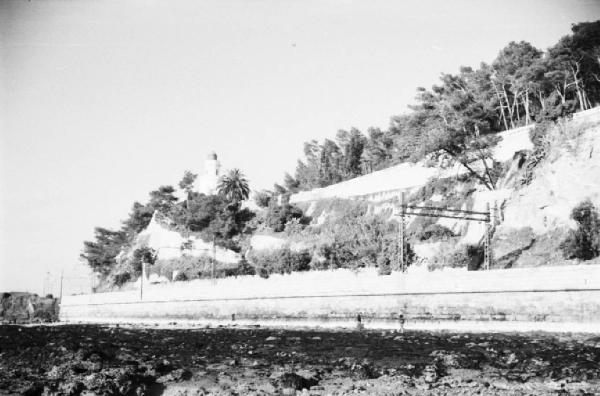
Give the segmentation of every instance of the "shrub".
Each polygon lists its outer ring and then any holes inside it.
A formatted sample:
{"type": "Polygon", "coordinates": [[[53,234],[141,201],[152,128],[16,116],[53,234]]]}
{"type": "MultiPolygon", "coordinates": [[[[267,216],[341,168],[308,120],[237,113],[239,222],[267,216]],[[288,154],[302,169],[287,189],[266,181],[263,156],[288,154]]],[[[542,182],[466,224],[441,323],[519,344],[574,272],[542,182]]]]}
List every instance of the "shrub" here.
{"type": "Polygon", "coordinates": [[[557,121],[558,119],[567,117],[571,115],[576,111],[577,105],[575,101],[570,100],[553,106],[548,106],[539,113],[536,117],[536,123],[542,123],[548,121],[557,121]]]}
{"type": "Polygon", "coordinates": [[[248,263],[248,262],[245,258],[241,258],[243,259],[238,263],[237,272],[238,277],[239,276],[248,275],[255,275],[256,271],[254,267],[248,263]]]}
{"type": "Polygon", "coordinates": [[[124,273],[120,273],[114,274],[112,283],[117,286],[121,286],[130,281],[131,279],[131,273],[127,272],[122,272],[124,273]]]}
{"type": "Polygon", "coordinates": [[[332,246],[326,243],[322,243],[317,246],[314,255],[311,260],[310,265],[311,269],[316,270],[326,270],[335,267],[332,263],[332,259],[334,255],[332,246]]]}
{"type": "Polygon", "coordinates": [[[188,250],[192,250],[194,247],[194,240],[190,239],[189,239],[182,242],[180,248],[181,251],[188,250]]]}
{"type": "Polygon", "coordinates": [[[295,218],[290,220],[285,224],[285,231],[286,235],[290,236],[296,234],[300,234],[306,227],[307,226],[302,224],[299,218],[295,218]]]}
{"type": "Polygon", "coordinates": [[[153,249],[145,246],[137,249],[133,252],[132,266],[135,274],[137,275],[141,274],[142,270],[142,263],[144,262],[152,266],[155,262],[157,257],[157,252],[153,249]]]}
{"type": "Polygon", "coordinates": [[[390,275],[392,271],[391,261],[389,257],[385,255],[380,255],[377,261],[378,269],[378,274],[381,275],[390,275]]]}
{"type": "Polygon", "coordinates": [[[578,225],[577,230],[571,230],[565,240],[559,245],[565,258],[570,259],[574,259],[589,260],[594,258],[600,256],[600,217],[597,210],[594,205],[590,200],[586,200],[575,207],[571,213],[571,217],[578,225]]]}
{"type": "Polygon", "coordinates": [[[305,225],[309,224],[311,219],[305,216],[300,208],[290,204],[278,205],[275,204],[270,206],[265,218],[265,224],[275,232],[280,232],[284,231],[287,223],[294,219],[298,219],[299,224],[305,225]]]}
{"type": "Polygon", "coordinates": [[[469,174],[464,174],[456,177],[448,178],[434,178],[414,193],[408,199],[409,202],[418,204],[429,201],[435,195],[440,195],[444,197],[444,206],[459,207],[463,205],[467,199],[475,190],[475,182],[473,176],[469,174]],[[464,188],[457,188],[458,185],[464,185],[464,188]]]}
{"type": "Polygon", "coordinates": [[[415,238],[420,241],[439,240],[444,240],[455,236],[453,232],[448,228],[439,224],[435,223],[429,225],[421,231],[416,233],[415,238]]]}
{"type": "MultiPolygon", "coordinates": [[[[182,256],[178,258],[162,259],[157,261],[152,268],[152,272],[160,274],[170,279],[173,279],[173,273],[177,270],[177,275],[174,280],[188,280],[206,278],[212,278],[213,261],[212,258],[203,256],[202,257],[182,256]]],[[[225,270],[222,264],[217,262],[215,265],[215,277],[224,277],[225,270]]]]}
{"type": "Polygon", "coordinates": [[[534,148],[540,147],[543,143],[545,139],[544,139],[550,129],[555,125],[555,121],[550,120],[546,119],[537,123],[530,131],[529,134],[530,139],[534,146],[534,148]]]}
{"type": "Polygon", "coordinates": [[[249,258],[258,273],[262,277],[266,274],[270,274],[277,273],[281,274],[290,273],[296,271],[307,271],[311,269],[312,254],[305,250],[296,252],[291,250],[287,248],[269,251],[250,251],[249,258]]]}
{"type": "Polygon", "coordinates": [[[484,252],[483,247],[476,245],[459,245],[461,246],[450,247],[446,249],[443,249],[434,256],[428,264],[428,270],[432,271],[438,269],[445,267],[452,268],[462,268],[466,267],[470,270],[475,270],[479,268],[484,258],[484,252]]]}
{"type": "Polygon", "coordinates": [[[254,194],[254,200],[257,206],[263,208],[267,208],[273,198],[271,192],[264,190],[260,191],[259,191],[254,194]]]}

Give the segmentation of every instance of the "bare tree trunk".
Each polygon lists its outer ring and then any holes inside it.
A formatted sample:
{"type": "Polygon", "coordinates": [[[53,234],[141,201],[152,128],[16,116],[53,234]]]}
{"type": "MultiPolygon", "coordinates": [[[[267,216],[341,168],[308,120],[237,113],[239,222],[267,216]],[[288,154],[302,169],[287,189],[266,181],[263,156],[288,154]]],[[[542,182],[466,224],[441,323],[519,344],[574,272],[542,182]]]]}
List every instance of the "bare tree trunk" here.
{"type": "Polygon", "coordinates": [[[542,110],[545,110],[546,108],[545,98],[543,96],[543,92],[541,91],[537,91],[537,95],[541,106],[542,110]]]}
{"type": "Polygon", "coordinates": [[[489,180],[489,182],[493,190],[495,190],[495,183],[491,175],[490,169],[489,168],[485,160],[485,156],[481,149],[480,151],[479,149],[480,154],[480,158],[484,165],[485,171],[487,176],[489,180]]]}
{"type": "Polygon", "coordinates": [[[523,103],[523,104],[525,111],[525,122],[527,126],[531,121],[530,112],[529,94],[529,92],[527,89],[525,92],[525,99],[523,103]]]}
{"type": "Polygon", "coordinates": [[[582,92],[582,88],[580,85],[580,81],[578,77],[579,72],[580,70],[580,66],[578,62],[575,62],[576,68],[574,68],[571,64],[570,66],[571,72],[574,79],[574,83],[581,111],[586,110],[586,106],[582,92]]]}
{"type": "Polygon", "coordinates": [[[565,104],[566,102],[566,97],[565,99],[566,93],[564,96],[563,94],[558,86],[556,87],[556,91],[561,99],[561,104],[565,104]]]}
{"type": "Polygon", "coordinates": [[[502,87],[503,91],[507,104],[507,109],[509,113],[511,128],[514,128],[513,112],[511,107],[510,106],[510,102],[505,88],[503,84],[502,87]]]}
{"type": "Polygon", "coordinates": [[[519,98],[520,94],[518,91],[513,93],[514,96],[513,101],[511,114],[514,115],[516,114],[517,121],[520,122],[519,107],[519,98]]]}
{"type": "Polygon", "coordinates": [[[505,130],[509,130],[504,110],[504,107],[502,98],[494,82],[492,80],[492,84],[494,88],[495,92],[500,104],[501,116],[502,120],[504,124],[505,130]]]}

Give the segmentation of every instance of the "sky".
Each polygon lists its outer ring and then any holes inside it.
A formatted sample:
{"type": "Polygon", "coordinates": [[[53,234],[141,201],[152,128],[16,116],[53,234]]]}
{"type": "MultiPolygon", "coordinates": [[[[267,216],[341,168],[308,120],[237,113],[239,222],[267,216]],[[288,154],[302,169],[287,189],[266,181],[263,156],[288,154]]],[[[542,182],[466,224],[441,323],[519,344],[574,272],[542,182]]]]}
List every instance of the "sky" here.
{"type": "Polygon", "coordinates": [[[600,19],[600,0],[424,0],[406,1],[366,0],[205,0],[142,1],[58,0],[0,1],[0,291],[58,292],[60,272],[65,271],[65,293],[89,286],[89,276],[78,259],[84,241],[93,237],[94,226],[118,227],[135,201],[146,202],[149,192],[162,184],[176,185],[186,169],[201,173],[205,156],[214,149],[225,169],[240,168],[247,176],[253,189],[269,188],[283,179],[284,172],[293,172],[305,141],[333,137],[338,129],[387,127],[391,116],[406,112],[418,86],[432,86],[441,72],[456,72],[460,65],[477,66],[481,61],[490,62],[510,40],[525,40],[544,50],[570,31],[570,24],[600,19]]]}

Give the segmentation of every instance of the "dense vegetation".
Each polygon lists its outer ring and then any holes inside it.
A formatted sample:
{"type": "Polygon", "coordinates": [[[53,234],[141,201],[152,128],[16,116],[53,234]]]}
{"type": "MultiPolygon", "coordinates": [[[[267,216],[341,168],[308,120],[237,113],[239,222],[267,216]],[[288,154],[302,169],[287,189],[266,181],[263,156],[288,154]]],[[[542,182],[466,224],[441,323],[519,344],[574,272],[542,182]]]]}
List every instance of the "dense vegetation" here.
{"type": "Polygon", "coordinates": [[[412,113],[393,117],[388,129],[370,128],[365,134],[354,128],[349,131],[340,130],[334,140],[326,139],[321,143],[313,140],[304,144],[304,160],[299,160],[294,176],[286,173],[283,185],[275,185],[275,192],[293,192],[327,186],[403,162],[419,160],[430,154],[446,153],[469,168],[474,177],[489,189],[495,188],[497,177],[494,173],[488,148],[495,143],[494,133],[537,121],[550,120],[593,107],[600,102],[600,20],[592,23],[581,23],[572,26],[572,33],[562,38],[553,46],[544,52],[525,42],[512,42],[502,49],[491,64],[482,63],[479,68],[461,67],[457,74],[442,74],[439,83],[430,89],[417,88],[416,104],[410,106],[412,113]],[[478,170],[471,165],[480,162],[482,170],[478,170]]]}
{"type": "Polygon", "coordinates": [[[561,248],[566,259],[571,259],[590,260],[600,256],[600,215],[591,201],[587,200],[582,202],[572,210],[571,217],[577,224],[577,229],[570,231],[566,239],[561,243],[561,248]]]}
{"type": "MultiPolygon", "coordinates": [[[[115,267],[119,253],[127,249],[134,241],[135,236],[149,224],[155,212],[170,220],[170,226],[183,233],[196,233],[206,241],[215,240],[216,244],[236,251],[240,250],[239,237],[250,230],[245,227],[254,216],[253,212],[241,206],[241,201],[248,198],[249,191],[248,183],[239,170],[234,170],[220,180],[218,195],[201,194],[192,190],[192,185],[196,176],[187,170],[178,186],[186,192],[186,199],[179,201],[172,186],[162,186],[151,192],[149,201],[144,204],[135,202],[127,219],[123,221],[121,230],[111,230],[100,227],[95,228],[95,241],[84,241],[84,250],[81,256],[95,272],[106,275],[115,267]]],[[[139,265],[135,264],[149,253],[144,251],[134,251],[133,264],[134,271],[139,271],[139,265]]]]}

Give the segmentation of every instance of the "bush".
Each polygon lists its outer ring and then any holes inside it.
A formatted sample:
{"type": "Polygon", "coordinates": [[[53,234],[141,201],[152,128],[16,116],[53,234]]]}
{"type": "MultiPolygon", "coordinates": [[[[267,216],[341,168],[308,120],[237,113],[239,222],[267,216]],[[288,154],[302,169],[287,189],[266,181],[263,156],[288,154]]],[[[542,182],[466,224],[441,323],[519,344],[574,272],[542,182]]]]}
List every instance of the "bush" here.
{"type": "Polygon", "coordinates": [[[484,259],[484,251],[483,247],[476,245],[459,245],[461,246],[450,247],[442,250],[432,258],[428,265],[428,270],[432,271],[446,267],[451,268],[462,268],[466,267],[470,270],[475,270],[479,268],[484,259]]]}
{"type": "Polygon", "coordinates": [[[544,139],[550,129],[555,126],[555,121],[550,120],[546,119],[537,123],[530,131],[529,134],[530,139],[534,146],[534,148],[540,147],[543,143],[545,139],[544,139]]]}
{"type": "Polygon", "coordinates": [[[559,245],[565,258],[570,259],[574,259],[589,260],[594,258],[600,256],[600,217],[596,208],[590,200],[586,200],[575,207],[571,213],[571,217],[578,225],[577,230],[571,230],[565,240],[559,245]]]}
{"type": "Polygon", "coordinates": [[[306,227],[307,226],[302,224],[299,218],[295,218],[290,220],[285,224],[285,231],[286,235],[290,236],[296,234],[300,234],[306,227]]]}
{"type": "Polygon", "coordinates": [[[390,275],[392,271],[391,261],[389,257],[385,255],[380,255],[377,261],[378,269],[378,275],[390,275]]]}
{"type": "Polygon", "coordinates": [[[125,272],[121,273],[114,274],[112,283],[117,286],[121,286],[130,281],[132,277],[130,272],[125,272]]]}
{"type": "MultiPolygon", "coordinates": [[[[173,279],[173,273],[177,270],[177,275],[174,280],[189,280],[207,278],[212,278],[213,262],[212,258],[203,256],[202,257],[182,256],[178,258],[166,259],[157,261],[152,268],[152,272],[160,274],[170,279],[173,279]]],[[[223,264],[217,262],[215,265],[215,277],[224,277],[226,269],[225,269],[223,264]]]]}
{"type": "Polygon", "coordinates": [[[260,191],[259,191],[254,194],[254,200],[257,206],[262,208],[266,208],[270,206],[269,205],[273,198],[272,193],[268,191],[264,190],[260,191]]]}
{"type": "Polygon", "coordinates": [[[305,250],[296,252],[284,247],[283,249],[268,251],[251,251],[249,255],[249,259],[261,277],[275,273],[282,274],[301,271],[307,271],[311,269],[312,254],[305,250]]]}
{"type": "Polygon", "coordinates": [[[316,270],[325,270],[336,267],[332,264],[334,254],[333,249],[331,245],[326,243],[322,243],[316,247],[315,254],[312,259],[310,263],[311,269],[316,270]]]}
{"type": "Polygon", "coordinates": [[[577,107],[577,103],[571,100],[560,104],[552,106],[548,106],[539,113],[536,117],[536,123],[543,123],[547,121],[554,122],[561,118],[567,117],[571,115],[576,111],[577,107]]]}
{"type": "Polygon", "coordinates": [[[435,223],[429,225],[421,231],[416,233],[415,238],[420,241],[428,241],[432,239],[435,241],[448,239],[455,236],[453,232],[448,228],[439,224],[435,223]]]}
{"type": "Polygon", "coordinates": [[[456,177],[448,178],[433,178],[426,184],[409,197],[408,201],[414,204],[419,204],[423,203],[430,204],[429,200],[435,195],[439,195],[443,196],[445,200],[443,205],[450,207],[460,207],[466,202],[468,197],[476,190],[473,176],[469,174],[464,174],[456,177]],[[462,189],[457,188],[458,185],[465,185],[462,189]]]}
{"type": "Polygon", "coordinates": [[[275,232],[281,232],[285,230],[286,224],[295,219],[298,219],[299,224],[308,225],[311,219],[305,216],[304,215],[301,209],[293,205],[285,204],[280,206],[275,204],[270,206],[265,218],[265,224],[275,232]]]}
{"type": "Polygon", "coordinates": [[[142,263],[146,262],[144,263],[151,265],[155,263],[157,256],[157,252],[153,249],[145,246],[137,249],[133,252],[133,258],[131,264],[134,271],[134,275],[139,275],[142,271],[142,263]]]}
{"type": "Polygon", "coordinates": [[[243,259],[238,263],[236,270],[235,276],[254,275],[256,274],[256,271],[254,267],[248,263],[248,262],[245,258],[241,258],[243,259]]]}

